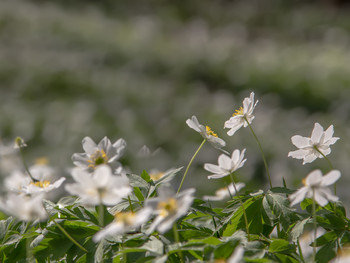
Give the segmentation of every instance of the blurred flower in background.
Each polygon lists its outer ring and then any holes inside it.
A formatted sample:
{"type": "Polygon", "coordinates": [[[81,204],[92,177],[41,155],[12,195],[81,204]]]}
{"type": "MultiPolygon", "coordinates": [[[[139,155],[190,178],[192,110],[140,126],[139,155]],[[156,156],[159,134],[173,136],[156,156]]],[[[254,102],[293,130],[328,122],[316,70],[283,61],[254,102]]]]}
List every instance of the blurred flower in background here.
{"type": "MultiPolygon", "coordinates": [[[[350,88],[349,9],[329,1],[320,2],[280,1],[267,0],[263,6],[256,1],[196,1],[171,3],[152,1],[146,4],[141,1],[119,3],[112,1],[31,1],[0,1],[0,136],[2,144],[0,148],[1,180],[5,180],[20,163],[7,147],[17,136],[21,136],[30,147],[22,149],[29,163],[33,163],[37,156],[46,156],[60,175],[64,175],[67,168],[72,167],[71,155],[81,149],[81,138],[88,136],[95,141],[106,135],[112,142],[123,137],[129,145],[120,161],[124,168],[136,174],[153,169],[165,171],[173,167],[181,167],[187,163],[201,138],[185,126],[184,121],[193,114],[215,127],[223,127],[225,121],[231,117],[232,109],[253,91],[259,100],[259,106],[254,111],[254,127],[266,151],[273,185],[282,185],[282,176],[289,187],[296,186],[302,177],[315,167],[329,168],[323,159],[317,159],[308,167],[302,167],[285,156],[294,149],[290,142],[291,135],[308,133],[310,123],[321,122],[326,127],[333,123],[339,137],[346,138],[350,135],[350,88]],[[146,159],[140,158],[137,153],[144,144],[151,149],[157,149],[157,154],[146,159]]],[[[241,132],[229,137],[222,131],[215,129],[230,148],[247,148],[248,156],[246,168],[238,171],[236,175],[250,187],[266,185],[263,164],[249,133],[241,132]]],[[[189,178],[183,188],[198,187],[198,194],[212,192],[223,184],[219,181],[198,186],[197,182],[206,176],[202,169],[202,164],[216,162],[216,150],[205,146],[195,160],[189,178]]],[[[350,144],[334,144],[330,158],[333,165],[343,173],[343,183],[338,186],[337,193],[346,202],[348,178],[346,174],[350,144]]]]}

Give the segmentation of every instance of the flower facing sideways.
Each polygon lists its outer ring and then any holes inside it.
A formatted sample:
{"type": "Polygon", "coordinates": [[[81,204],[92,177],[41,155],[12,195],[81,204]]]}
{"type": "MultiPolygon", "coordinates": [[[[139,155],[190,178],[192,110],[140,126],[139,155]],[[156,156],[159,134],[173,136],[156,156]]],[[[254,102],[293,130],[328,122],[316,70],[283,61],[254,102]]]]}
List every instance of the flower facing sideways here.
{"type": "Polygon", "coordinates": [[[332,145],[340,138],[336,137],[333,137],[334,130],[333,125],[329,126],[326,132],[319,123],[315,123],[311,136],[312,137],[303,137],[299,135],[296,135],[291,138],[292,143],[299,149],[295,151],[288,152],[288,157],[292,157],[298,159],[303,159],[303,164],[312,162],[318,158],[323,158],[323,154],[325,156],[331,153],[330,145],[332,145]]]}
{"type": "Polygon", "coordinates": [[[341,174],[338,170],[332,170],[327,174],[323,176],[321,170],[313,170],[303,181],[305,186],[301,188],[294,193],[289,196],[290,201],[292,206],[302,201],[306,198],[313,198],[320,206],[324,206],[328,204],[328,201],[332,201],[334,202],[338,200],[338,197],[333,195],[328,187],[336,182],[340,178],[341,174]]]}
{"type": "Polygon", "coordinates": [[[243,107],[241,107],[237,110],[233,114],[231,118],[225,122],[224,127],[225,128],[229,128],[230,130],[226,133],[230,136],[234,135],[234,133],[242,127],[247,127],[252,122],[255,117],[256,116],[252,115],[252,114],[258,102],[257,100],[254,104],[254,92],[251,92],[250,97],[246,97],[243,101],[243,107]]]}
{"type": "Polygon", "coordinates": [[[98,145],[89,137],[85,137],[82,141],[82,146],[86,153],[77,153],[73,154],[72,159],[74,164],[79,167],[86,169],[91,172],[96,169],[99,165],[106,164],[110,166],[113,170],[113,172],[122,165],[117,161],[123,154],[126,147],[126,142],[122,139],[117,140],[113,145],[110,140],[106,136],[101,140],[98,145]]]}
{"type": "Polygon", "coordinates": [[[192,116],[191,119],[187,119],[186,123],[187,123],[188,126],[196,131],[201,134],[202,137],[210,142],[215,148],[220,149],[226,145],[225,141],[218,137],[218,136],[214,131],[213,132],[209,126],[205,126],[201,124],[199,124],[198,119],[195,117],[197,116],[192,116]]]}
{"type": "Polygon", "coordinates": [[[235,149],[230,157],[225,154],[221,154],[218,159],[218,165],[210,164],[206,163],[204,166],[204,169],[212,173],[214,174],[208,176],[208,179],[216,179],[224,177],[232,173],[243,166],[246,160],[247,159],[243,159],[244,157],[245,149],[243,149],[241,153],[238,149],[235,149]]]}
{"type": "MultiPolygon", "coordinates": [[[[223,188],[218,189],[215,193],[215,196],[206,196],[208,195],[203,196],[203,200],[215,201],[219,201],[224,200],[224,199],[229,197],[234,196],[237,194],[234,187],[232,183],[228,186],[223,188]]],[[[237,183],[236,185],[237,191],[240,191],[246,185],[243,183],[237,183]]]]}
{"type": "Polygon", "coordinates": [[[193,195],[196,190],[192,188],[181,192],[179,194],[173,195],[169,189],[163,187],[158,190],[159,194],[157,198],[150,199],[146,201],[146,207],[151,207],[157,216],[156,217],[147,232],[152,233],[156,228],[160,233],[164,233],[171,228],[176,220],[182,216],[186,214],[192,203],[194,199],[193,195]]]}
{"type": "Polygon", "coordinates": [[[68,192],[81,198],[81,202],[86,204],[95,205],[103,204],[106,205],[113,205],[117,204],[132,191],[130,186],[128,178],[125,176],[121,176],[112,174],[111,168],[106,165],[99,165],[96,169],[92,174],[88,173],[88,172],[79,168],[74,168],[72,172],[73,179],[77,182],[73,184],[67,184],[65,187],[68,192]]]}
{"type": "Polygon", "coordinates": [[[104,238],[122,234],[132,230],[140,226],[148,220],[152,213],[152,209],[148,207],[142,209],[137,212],[116,212],[114,221],[107,226],[102,230],[95,234],[93,238],[94,241],[97,242],[104,238]]]}

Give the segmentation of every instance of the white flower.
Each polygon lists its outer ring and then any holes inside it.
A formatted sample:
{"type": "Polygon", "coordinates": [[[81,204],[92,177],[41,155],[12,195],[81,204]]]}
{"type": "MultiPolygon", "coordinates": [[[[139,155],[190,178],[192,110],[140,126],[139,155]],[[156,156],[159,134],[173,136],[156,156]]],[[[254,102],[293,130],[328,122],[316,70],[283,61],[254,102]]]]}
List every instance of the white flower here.
{"type": "Polygon", "coordinates": [[[240,245],[238,245],[235,249],[231,256],[228,258],[227,263],[239,263],[243,262],[244,248],[240,245]]]}
{"type": "Polygon", "coordinates": [[[146,207],[150,206],[157,215],[153,222],[148,230],[148,233],[152,233],[155,228],[161,233],[164,233],[171,228],[176,220],[182,216],[186,214],[192,203],[194,199],[194,195],[195,189],[191,188],[179,193],[180,194],[173,195],[171,190],[167,188],[160,188],[158,192],[159,192],[159,196],[156,198],[150,199],[146,201],[146,207]]]}
{"type": "Polygon", "coordinates": [[[131,187],[130,187],[128,178],[124,176],[113,175],[110,167],[106,165],[99,165],[92,174],[91,174],[84,170],[76,168],[72,170],[72,174],[73,178],[77,183],[72,184],[68,184],[64,187],[68,192],[74,195],[78,195],[81,199],[81,202],[86,204],[95,205],[101,204],[108,205],[114,205],[118,203],[131,192],[131,187]]]}
{"type": "Polygon", "coordinates": [[[47,193],[51,191],[60,187],[65,180],[67,178],[62,177],[53,183],[49,182],[51,181],[46,180],[34,182],[30,182],[30,183],[22,187],[22,191],[23,193],[32,195],[33,194],[43,193],[47,193]]]}
{"type": "Polygon", "coordinates": [[[299,135],[296,135],[291,138],[292,143],[296,146],[299,150],[289,152],[287,157],[292,157],[298,159],[303,159],[303,164],[307,163],[311,163],[313,161],[317,158],[323,158],[323,155],[327,155],[331,153],[330,145],[332,145],[340,138],[336,137],[333,137],[334,130],[333,125],[329,126],[326,132],[319,123],[315,123],[311,136],[312,137],[303,137],[299,135]]]}
{"type": "Polygon", "coordinates": [[[94,242],[98,242],[104,238],[109,236],[109,237],[122,234],[132,230],[140,226],[148,220],[152,213],[152,208],[146,207],[135,213],[133,212],[117,212],[115,215],[115,220],[103,229],[94,235],[93,240],[94,242]]]}
{"type": "Polygon", "coordinates": [[[25,195],[20,195],[11,193],[5,202],[1,200],[0,203],[0,209],[9,214],[14,216],[20,220],[25,221],[46,220],[47,214],[44,208],[42,203],[43,195],[36,195],[32,197],[25,195]]]}
{"type": "Polygon", "coordinates": [[[324,176],[320,170],[313,170],[303,181],[305,186],[301,188],[294,193],[289,196],[291,202],[291,206],[301,202],[306,198],[314,198],[317,203],[321,206],[324,206],[328,204],[328,201],[332,201],[334,202],[338,200],[338,197],[333,195],[328,187],[336,182],[340,178],[341,174],[338,170],[333,170],[324,176]]]}
{"type": "Polygon", "coordinates": [[[228,175],[232,173],[243,166],[246,160],[247,159],[242,159],[244,158],[244,154],[246,149],[243,149],[241,153],[238,149],[237,149],[233,151],[231,158],[225,154],[221,154],[218,159],[218,165],[210,164],[206,163],[205,165],[204,163],[204,169],[214,174],[208,176],[208,179],[213,179],[221,178],[228,175]]]}
{"type": "Polygon", "coordinates": [[[226,133],[230,136],[234,135],[234,133],[242,127],[247,127],[249,122],[250,125],[252,121],[255,117],[252,114],[258,101],[257,100],[254,104],[254,92],[251,92],[250,97],[246,97],[243,101],[243,107],[241,107],[237,110],[235,112],[230,119],[225,122],[224,127],[225,128],[229,128],[230,130],[226,133]]]}
{"type": "Polygon", "coordinates": [[[330,261],[330,263],[346,263],[350,262],[350,246],[348,245],[344,246],[342,246],[341,249],[338,250],[337,255],[335,258],[330,261]]]}
{"type": "MultiPolygon", "coordinates": [[[[315,238],[314,239],[315,236],[314,231],[309,231],[304,233],[299,237],[299,239],[300,247],[302,251],[303,256],[305,259],[310,257],[313,253],[313,247],[309,245],[312,244],[314,242],[315,238]]],[[[320,237],[321,236],[326,232],[323,228],[319,227],[316,230],[316,238],[320,237]]],[[[319,250],[319,248],[316,249],[319,250]]]]}
{"type": "Polygon", "coordinates": [[[10,176],[6,177],[4,181],[4,184],[7,190],[13,192],[20,193],[25,186],[30,184],[32,182],[29,176],[18,170],[16,170],[12,172],[10,176]]]}
{"type": "Polygon", "coordinates": [[[77,153],[73,154],[72,159],[74,164],[79,167],[86,169],[91,172],[99,165],[106,164],[110,166],[114,171],[122,165],[116,161],[122,156],[126,147],[126,142],[122,139],[117,140],[113,145],[110,140],[106,136],[101,140],[98,145],[89,137],[85,137],[82,141],[82,146],[86,153],[77,153]]]}
{"type": "Polygon", "coordinates": [[[196,131],[201,134],[202,137],[210,142],[214,147],[219,149],[225,146],[226,145],[225,141],[218,137],[216,133],[213,132],[209,126],[205,126],[200,124],[199,123],[196,117],[197,116],[192,116],[191,119],[187,119],[186,122],[188,126],[196,131]]]}
{"type": "MultiPolygon", "coordinates": [[[[234,196],[237,194],[234,187],[232,183],[228,186],[223,188],[218,189],[215,193],[215,196],[206,196],[208,195],[203,196],[203,200],[215,201],[219,201],[229,197],[234,196]]],[[[243,183],[237,183],[236,185],[237,191],[240,191],[246,185],[243,183]]]]}

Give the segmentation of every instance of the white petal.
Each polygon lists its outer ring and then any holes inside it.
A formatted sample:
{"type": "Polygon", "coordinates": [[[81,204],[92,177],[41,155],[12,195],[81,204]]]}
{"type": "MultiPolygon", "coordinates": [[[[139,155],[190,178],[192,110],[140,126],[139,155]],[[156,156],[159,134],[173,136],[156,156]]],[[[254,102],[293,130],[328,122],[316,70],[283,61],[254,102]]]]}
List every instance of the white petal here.
{"type": "Polygon", "coordinates": [[[341,175],[340,171],[336,170],[333,170],[331,171],[324,176],[323,176],[322,180],[321,185],[326,186],[332,185],[333,184],[339,179],[341,175]]]}
{"type": "Polygon", "coordinates": [[[328,202],[327,198],[322,195],[321,195],[319,191],[315,191],[315,195],[314,196],[315,200],[319,205],[323,207],[324,206],[328,204],[328,202]]]}
{"type": "Polygon", "coordinates": [[[318,123],[317,122],[314,124],[314,128],[312,132],[311,139],[314,143],[319,143],[323,134],[324,130],[322,126],[318,123]]]}
{"type": "Polygon", "coordinates": [[[289,194],[289,199],[291,202],[291,204],[289,205],[293,206],[298,203],[299,203],[304,200],[307,193],[309,189],[307,187],[303,187],[301,188],[294,193],[290,195],[289,194]]]}
{"type": "Polygon", "coordinates": [[[93,177],[97,185],[95,186],[97,187],[106,186],[108,185],[110,180],[111,180],[112,174],[111,168],[109,166],[105,165],[99,165],[95,170],[93,177]]]}
{"type": "Polygon", "coordinates": [[[315,154],[311,153],[310,153],[304,157],[303,165],[307,163],[311,163],[312,162],[316,159],[317,159],[317,156],[315,154]]]}
{"type": "Polygon", "coordinates": [[[297,159],[301,159],[305,158],[305,157],[309,152],[308,150],[304,150],[300,149],[302,150],[291,151],[288,153],[288,157],[296,158],[297,159]]]}
{"type": "Polygon", "coordinates": [[[217,174],[221,174],[223,172],[221,168],[217,165],[207,163],[205,164],[204,165],[204,169],[212,173],[217,174]]]}
{"type": "Polygon", "coordinates": [[[224,173],[224,172],[220,174],[216,174],[210,175],[209,174],[208,179],[218,179],[226,176],[230,174],[229,172],[224,173]]]}
{"type": "Polygon", "coordinates": [[[316,185],[320,185],[322,181],[322,172],[318,169],[309,173],[307,177],[306,178],[306,185],[309,186],[316,185]]]}
{"type": "Polygon", "coordinates": [[[210,135],[208,136],[208,140],[215,148],[219,149],[225,146],[226,144],[226,142],[220,138],[210,135]]]}
{"type": "Polygon", "coordinates": [[[200,132],[199,125],[200,125],[196,117],[197,116],[193,116],[191,117],[193,118],[189,119],[186,120],[186,124],[191,128],[198,132],[200,132]]]}
{"type": "Polygon", "coordinates": [[[238,163],[240,156],[240,151],[237,149],[233,151],[231,157],[232,162],[234,163],[238,163]]]}
{"type": "Polygon", "coordinates": [[[338,201],[339,198],[331,193],[331,190],[327,188],[323,188],[318,190],[320,193],[321,194],[328,200],[334,202],[338,201]]]}
{"type": "Polygon", "coordinates": [[[230,171],[232,169],[232,165],[231,158],[228,156],[224,154],[221,154],[218,159],[218,163],[219,167],[223,169],[223,170],[230,171]]]}
{"type": "Polygon", "coordinates": [[[309,142],[310,138],[301,136],[300,135],[296,135],[291,138],[292,143],[298,148],[302,148],[311,146],[310,145],[309,142]]]}
{"type": "Polygon", "coordinates": [[[85,137],[82,141],[82,146],[85,152],[90,155],[95,153],[98,149],[96,143],[89,137],[85,137]]]}
{"type": "Polygon", "coordinates": [[[331,139],[334,133],[334,126],[332,125],[330,125],[324,133],[324,141],[327,141],[331,139]]]}

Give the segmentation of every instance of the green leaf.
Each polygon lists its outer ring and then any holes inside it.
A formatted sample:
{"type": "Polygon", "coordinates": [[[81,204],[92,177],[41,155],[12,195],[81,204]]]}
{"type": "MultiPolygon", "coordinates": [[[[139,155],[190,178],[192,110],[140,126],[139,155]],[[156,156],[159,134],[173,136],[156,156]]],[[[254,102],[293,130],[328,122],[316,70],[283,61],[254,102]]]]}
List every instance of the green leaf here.
{"type": "Polygon", "coordinates": [[[316,246],[322,246],[329,243],[334,242],[336,241],[337,237],[338,237],[336,233],[332,231],[333,232],[327,232],[321,236],[316,239],[316,246]]]}
{"type": "Polygon", "coordinates": [[[154,182],[157,187],[158,185],[170,182],[177,174],[180,170],[182,170],[183,167],[180,167],[180,168],[168,170],[159,180],[157,180],[154,182]]]}
{"type": "Polygon", "coordinates": [[[226,259],[230,257],[233,252],[235,248],[239,243],[237,240],[230,240],[226,243],[225,243],[218,245],[216,249],[214,251],[214,255],[215,259],[226,259]]]}
{"type": "Polygon", "coordinates": [[[291,244],[286,240],[282,239],[276,239],[272,241],[269,248],[269,252],[272,253],[287,253],[295,251],[295,245],[291,244]]]}
{"type": "Polygon", "coordinates": [[[186,244],[198,244],[213,245],[215,246],[221,244],[222,242],[222,241],[215,237],[207,237],[209,238],[199,239],[193,239],[189,240],[186,244]]]}
{"type": "Polygon", "coordinates": [[[129,177],[130,185],[133,187],[137,187],[144,188],[148,189],[149,187],[149,186],[148,182],[144,180],[141,176],[133,174],[127,174],[128,179],[129,177]]]}
{"type": "Polygon", "coordinates": [[[151,179],[148,173],[144,170],[143,170],[141,174],[141,178],[144,179],[148,184],[151,180],[151,179]]]}
{"type": "Polygon", "coordinates": [[[298,221],[293,228],[290,233],[292,238],[293,243],[294,242],[297,242],[297,240],[302,233],[303,233],[305,224],[309,223],[310,218],[307,218],[301,221],[298,221]]]}
{"type": "Polygon", "coordinates": [[[135,187],[133,188],[134,190],[135,195],[138,199],[138,200],[142,202],[143,200],[144,202],[144,197],[139,187],[135,187]]]}
{"type": "Polygon", "coordinates": [[[327,243],[317,251],[316,256],[316,262],[319,263],[326,263],[328,262],[336,256],[336,251],[335,253],[336,246],[336,242],[330,242],[328,243],[327,243]]]}
{"type": "Polygon", "coordinates": [[[321,212],[320,214],[319,212],[316,218],[319,225],[327,229],[344,230],[346,229],[347,222],[342,218],[335,215],[335,214],[327,212],[326,213],[322,213],[326,210],[320,211],[321,212]]]}

